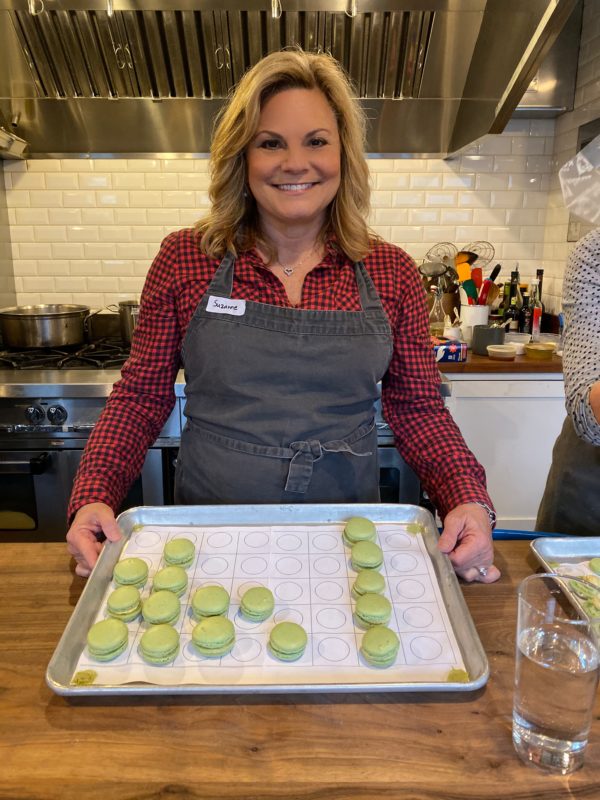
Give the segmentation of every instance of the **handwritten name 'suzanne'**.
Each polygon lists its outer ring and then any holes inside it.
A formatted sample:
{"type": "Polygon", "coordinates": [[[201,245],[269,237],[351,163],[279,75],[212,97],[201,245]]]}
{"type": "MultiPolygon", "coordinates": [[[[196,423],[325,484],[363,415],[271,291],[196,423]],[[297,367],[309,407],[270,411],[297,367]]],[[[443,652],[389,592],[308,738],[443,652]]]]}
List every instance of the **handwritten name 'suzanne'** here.
{"type": "Polygon", "coordinates": [[[235,310],[239,309],[237,304],[232,304],[228,305],[220,302],[215,299],[213,301],[213,307],[219,308],[221,310],[235,310]]]}

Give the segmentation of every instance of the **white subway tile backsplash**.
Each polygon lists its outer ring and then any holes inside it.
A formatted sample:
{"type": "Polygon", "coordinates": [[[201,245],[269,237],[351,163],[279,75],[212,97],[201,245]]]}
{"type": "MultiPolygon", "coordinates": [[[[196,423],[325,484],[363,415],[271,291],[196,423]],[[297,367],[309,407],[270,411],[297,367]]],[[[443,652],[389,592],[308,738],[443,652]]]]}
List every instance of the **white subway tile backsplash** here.
{"type": "Polygon", "coordinates": [[[140,171],[141,172],[117,172],[112,175],[112,187],[117,190],[143,190],[146,185],[146,177],[145,173],[140,171]]]}
{"type": "Polygon", "coordinates": [[[68,260],[54,259],[50,261],[38,261],[37,273],[40,275],[49,276],[71,276],[70,262],[68,260]]]}
{"type": "Polygon", "coordinates": [[[7,189],[29,190],[46,189],[46,184],[45,175],[42,173],[18,172],[14,173],[8,173],[6,176],[6,185],[7,189]]]}
{"type": "Polygon", "coordinates": [[[77,190],[80,185],[78,178],[83,177],[73,173],[50,173],[45,176],[46,188],[54,190],[77,190]]]}
{"type": "Polygon", "coordinates": [[[112,276],[119,278],[122,276],[129,276],[133,275],[133,266],[130,260],[122,259],[103,259],[101,263],[102,271],[102,275],[112,276]]]}
{"type": "Polygon", "coordinates": [[[189,208],[197,205],[196,197],[197,193],[193,191],[162,191],[162,205],[169,208],[173,207],[180,208],[189,208]]]}
{"type": "Polygon", "coordinates": [[[381,190],[404,189],[408,189],[411,184],[411,175],[407,173],[403,173],[381,172],[373,176],[374,180],[374,189],[381,190]]]}
{"type": "Polygon", "coordinates": [[[50,243],[55,242],[65,242],[67,239],[67,230],[65,226],[51,226],[41,225],[35,227],[35,239],[39,242],[46,242],[50,243]]]}
{"type": "Polygon", "coordinates": [[[129,199],[130,193],[126,191],[96,191],[96,203],[100,206],[123,207],[129,205],[129,199]]]}
{"type": "Polygon", "coordinates": [[[507,191],[492,191],[491,193],[490,204],[492,208],[503,208],[507,209],[512,208],[520,208],[523,204],[523,195],[522,191],[511,190],[507,191]]]}
{"type": "Polygon", "coordinates": [[[439,225],[441,213],[439,209],[426,209],[417,208],[408,210],[408,219],[411,225],[439,225]]]}
{"type": "Polygon", "coordinates": [[[442,175],[438,173],[433,174],[431,173],[418,173],[406,177],[410,177],[410,187],[413,189],[436,189],[442,187],[442,175]]]}
{"type": "MultiPolygon", "coordinates": [[[[12,225],[40,225],[47,224],[55,221],[50,218],[50,210],[41,208],[17,208],[10,211],[14,214],[15,221],[12,225]]],[[[12,236],[12,228],[11,231],[11,238],[15,239],[12,236]]]]}
{"type": "Polygon", "coordinates": [[[100,226],[98,230],[98,237],[101,242],[131,242],[131,231],[130,227],[125,225],[121,226],[112,225],[114,226],[100,226]]]}
{"type": "MultiPolygon", "coordinates": [[[[100,172],[118,172],[135,171],[135,164],[141,163],[134,161],[132,162],[126,159],[120,158],[107,158],[105,159],[98,159],[91,162],[94,170],[100,172]]],[[[150,170],[149,161],[144,164],[144,171],[150,170]]]]}
{"type": "Polygon", "coordinates": [[[475,174],[461,173],[446,172],[442,174],[442,185],[444,189],[468,189],[475,186],[476,177],[475,174]]]}
{"type": "Polygon", "coordinates": [[[92,241],[99,241],[99,231],[97,226],[89,225],[73,225],[71,226],[67,226],[66,231],[68,241],[73,242],[81,242],[86,243],[92,241]]]}
{"type": "Polygon", "coordinates": [[[50,243],[50,258],[65,259],[80,259],[88,257],[84,251],[85,243],[71,242],[67,243],[50,243]]]}
{"type": "Polygon", "coordinates": [[[146,188],[151,191],[154,190],[162,191],[169,190],[174,190],[178,188],[178,176],[174,173],[163,172],[159,173],[151,173],[146,176],[146,188]]]}
{"type": "Polygon", "coordinates": [[[492,172],[494,169],[494,160],[499,157],[492,156],[472,155],[461,156],[460,171],[465,172],[473,173],[492,172]]]}
{"type": "Polygon", "coordinates": [[[454,208],[450,209],[442,209],[441,214],[441,223],[449,225],[463,225],[472,224],[474,212],[472,209],[459,209],[454,208]]]}
{"type": "MultiPolygon", "coordinates": [[[[395,225],[401,225],[408,224],[410,212],[406,209],[392,208],[378,208],[373,210],[371,215],[374,220],[373,224],[377,224],[378,226],[395,225]]],[[[410,222],[413,224],[414,220],[410,222]]]]}
{"type": "Polygon", "coordinates": [[[118,225],[146,225],[148,220],[148,211],[144,208],[137,208],[121,209],[119,208],[114,210],[114,223],[118,225]]]}
{"type": "Polygon", "coordinates": [[[93,208],[96,204],[96,199],[95,192],[91,191],[81,191],[63,191],[61,204],[65,207],[80,208],[93,208]]]}
{"type": "Polygon", "coordinates": [[[115,244],[116,258],[128,260],[137,259],[144,259],[147,264],[147,248],[145,243],[127,242],[115,244]]]}
{"type": "Polygon", "coordinates": [[[116,256],[116,245],[104,242],[98,242],[96,243],[92,243],[84,244],[84,258],[97,259],[103,260],[106,259],[114,259],[116,256]]]}
{"type": "Polygon", "coordinates": [[[11,240],[16,243],[27,242],[31,242],[36,240],[33,228],[31,225],[14,225],[11,230],[11,240]]]}
{"type": "Polygon", "coordinates": [[[428,207],[455,207],[457,200],[457,193],[452,191],[443,191],[437,192],[427,191],[425,197],[425,205],[428,207]]]}
{"type": "Polygon", "coordinates": [[[28,191],[16,190],[10,189],[12,190],[7,190],[6,202],[8,208],[14,207],[12,208],[26,207],[30,206],[30,199],[28,191]]]}
{"type": "Polygon", "coordinates": [[[93,190],[108,189],[112,188],[112,178],[111,174],[104,174],[95,172],[91,174],[83,174],[78,176],[79,188],[85,190],[89,189],[93,190]]]}
{"type": "MultiPolygon", "coordinates": [[[[376,190],[371,192],[371,208],[374,209],[385,208],[389,208],[392,204],[392,191],[378,191],[376,190]]],[[[396,202],[395,205],[399,205],[396,202]]]]}
{"type": "Polygon", "coordinates": [[[115,218],[119,211],[108,208],[83,208],[81,211],[81,221],[83,224],[96,225],[109,225],[115,222],[115,218]]]}

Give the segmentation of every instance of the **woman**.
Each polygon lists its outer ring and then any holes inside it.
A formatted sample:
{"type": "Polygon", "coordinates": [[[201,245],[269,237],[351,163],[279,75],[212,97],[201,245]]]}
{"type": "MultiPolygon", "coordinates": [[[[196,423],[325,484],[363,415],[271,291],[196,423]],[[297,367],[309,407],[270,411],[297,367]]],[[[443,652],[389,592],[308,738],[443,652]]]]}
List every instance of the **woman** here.
{"type": "Polygon", "coordinates": [[[414,467],[445,522],[440,544],[464,579],[490,582],[500,575],[492,563],[491,508],[483,470],[466,446],[440,399],[439,378],[430,349],[425,297],[414,264],[404,252],[371,236],[364,220],[369,206],[368,170],[364,157],[365,119],[338,64],[329,56],[287,51],[268,55],[244,76],[216,128],[211,155],[211,212],[195,227],[166,237],[146,279],[131,355],[86,448],[71,496],[70,513],[75,515],[67,538],[80,575],[88,575],[100,549],[97,533],[112,539],[120,537],[113,515],[172,408],[174,378],[183,360],[186,377],[186,423],[177,464],[176,501],[182,503],[377,502],[379,498],[373,405],[383,378],[383,408],[402,455],[414,467]]]}

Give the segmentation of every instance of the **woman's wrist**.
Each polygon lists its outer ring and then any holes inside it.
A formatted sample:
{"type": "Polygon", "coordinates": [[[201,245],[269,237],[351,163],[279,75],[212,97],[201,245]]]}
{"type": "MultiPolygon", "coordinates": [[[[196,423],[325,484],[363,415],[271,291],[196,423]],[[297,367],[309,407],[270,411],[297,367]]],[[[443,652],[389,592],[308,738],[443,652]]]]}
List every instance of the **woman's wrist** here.
{"type": "Polygon", "coordinates": [[[592,385],[589,394],[589,400],[590,406],[597,422],[600,423],[600,381],[599,381],[592,385]]]}

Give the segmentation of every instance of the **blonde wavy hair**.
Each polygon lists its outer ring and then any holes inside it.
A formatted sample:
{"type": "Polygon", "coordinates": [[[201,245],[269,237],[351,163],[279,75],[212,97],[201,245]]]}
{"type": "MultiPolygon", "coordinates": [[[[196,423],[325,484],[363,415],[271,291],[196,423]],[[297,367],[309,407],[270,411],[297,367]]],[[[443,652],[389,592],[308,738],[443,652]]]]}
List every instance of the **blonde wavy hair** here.
{"type": "Polygon", "coordinates": [[[321,233],[323,239],[333,234],[340,249],[353,261],[363,259],[370,250],[374,236],[366,224],[370,203],[369,171],[364,154],[365,146],[366,120],[363,110],[353,95],[350,83],[341,66],[333,57],[320,53],[311,53],[296,49],[269,54],[245,73],[218,117],[211,147],[210,181],[209,194],[212,209],[195,226],[202,252],[214,258],[221,257],[229,250],[236,254],[260,243],[270,256],[274,257],[273,248],[263,237],[256,203],[247,189],[246,150],[256,133],[262,107],[268,99],[283,90],[294,88],[319,89],[324,95],[337,118],[341,153],[341,182],[337,193],[329,207],[329,213],[321,233]]]}

